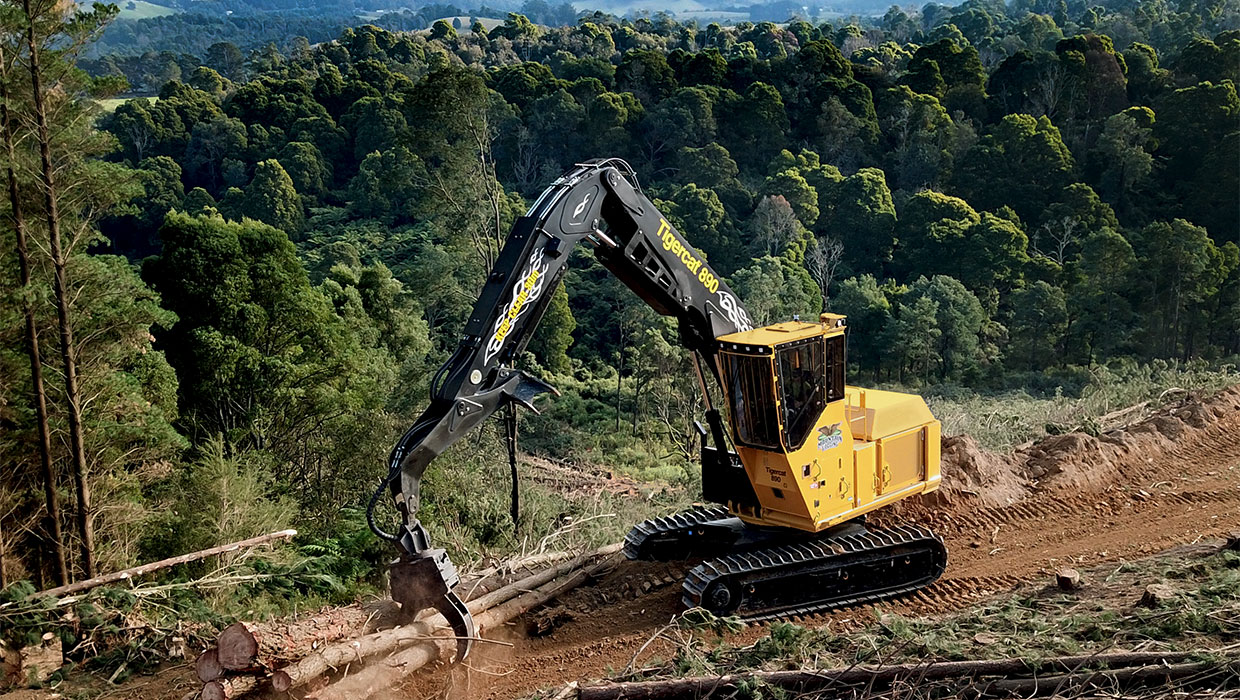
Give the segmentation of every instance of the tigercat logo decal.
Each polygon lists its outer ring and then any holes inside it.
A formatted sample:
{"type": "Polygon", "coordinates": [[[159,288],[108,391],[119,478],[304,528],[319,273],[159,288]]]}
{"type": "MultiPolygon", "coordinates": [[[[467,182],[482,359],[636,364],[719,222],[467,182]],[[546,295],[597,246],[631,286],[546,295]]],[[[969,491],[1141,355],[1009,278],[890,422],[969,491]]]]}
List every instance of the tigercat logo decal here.
{"type": "Polygon", "coordinates": [[[544,249],[540,249],[531,254],[525,271],[513,290],[513,297],[496,322],[492,335],[487,344],[484,356],[484,362],[488,362],[500,352],[513,327],[528,307],[540,297],[545,285],[547,268],[544,258],[544,249]]]}
{"type": "Polygon", "coordinates": [[[719,290],[720,282],[709,267],[697,256],[692,248],[682,243],[666,220],[660,218],[660,225],[656,237],[661,241],[663,249],[668,251],[678,258],[687,270],[696,277],[706,290],[717,295],[720,307],[738,331],[752,330],[753,326],[745,311],[733,295],[719,290]]]}
{"type": "Polygon", "coordinates": [[[594,192],[587,192],[580,203],[576,207],[574,210],[572,219],[574,222],[578,220],[584,212],[594,192]]]}

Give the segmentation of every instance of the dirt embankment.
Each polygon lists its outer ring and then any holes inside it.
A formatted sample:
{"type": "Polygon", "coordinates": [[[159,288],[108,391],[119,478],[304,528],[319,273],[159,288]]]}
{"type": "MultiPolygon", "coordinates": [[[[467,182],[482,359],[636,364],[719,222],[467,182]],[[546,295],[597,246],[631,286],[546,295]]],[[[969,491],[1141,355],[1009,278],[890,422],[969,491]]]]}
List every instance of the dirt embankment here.
{"type": "MultiPolygon", "coordinates": [[[[1240,386],[1208,398],[1190,397],[1126,428],[1092,436],[1080,432],[1054,436],[1006,455],[984,452],[968,437],[950,437],[944,441],[944,486],[938,493],[888,510],[875,520],[916,520],[933,526],[946,540],[950,553],[949,570],[938,583],[908,599],[883,604],[883,610],[906,615],[936,614],[958,609],[978,599],[1048,576],[1058,565],[1090,566],[1143,556],[1240,527],[1240,386]]],[[[598,583],[560,600],[562,624],[549,635],[532,636],[524,623],[509,628],[507,637],[515,646],[493,649],[493,656],[475,659],[470,667],[420,675],[392,693],[391,698],[507,698],[527,696],[538,689],[581,678],[594,678],[669,651],[647,641],[678,612],[679,580],[689,566],[626,562],[598,583]]],[[[859,608],[815,616],[804,624],[839,629],[873,619],[875,608],[859,608]]],[[[734,637],[739,642],[765,635],[765,626],[754,625],[734,637]]]]}

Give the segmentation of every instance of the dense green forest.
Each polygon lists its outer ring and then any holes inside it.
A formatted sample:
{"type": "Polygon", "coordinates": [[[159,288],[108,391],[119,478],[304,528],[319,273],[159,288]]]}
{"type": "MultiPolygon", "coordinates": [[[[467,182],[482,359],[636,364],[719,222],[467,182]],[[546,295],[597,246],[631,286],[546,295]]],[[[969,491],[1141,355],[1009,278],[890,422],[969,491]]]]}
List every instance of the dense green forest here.
{"type": "MultiPolygon", "coordinates": [[[[543,187],[577,160],[612,155],[632,162],[647,191],[764,323],[831,310],[849,315],[853,381],[942,389],[1078,392],[1101,367],[1153,362],[1234,362],[1240,351],[1240,97],[1240,15],[1234,2],[968,2],[958,7],[894,8],[872,26],[746,23],[731,28],[588,15],[571,26],[548,28],[515,14],[494,30],[437,25],[411,34],[362,25],[316,47],[307,39],[249,54],[223,42],[161,78],[157,99],[135,98],[102,115],[92,98],[122,89],[112,70],[72,71],[112,16],[107,8],[71,19],[55,6],[35,7],[37,42],[27,42],[21,8],[5,16],[3,71],[9,195],[0,258],[0,453],[11,468],[0,482],[0,571],[38,585],[296,523],[306,531],[305,551],[336,556],[336,576],[362,575],[385,557],[356,514],[384,470],[385,453],[425,399],[427,374],[449,353],[507,229],[543,187]],[[33,43],[46,62],[31,66],[33,43]]],[[[675,333],[580,250],[524,362],[565,391],[541,417],[523,419],[524,446],[546,456],[641,468],[649,475],[692,479],[693,419],[701,404],[675,333]]],[[[486,437],[436,463],[427,486],[426,517],[454,545],[490,546],[512,536],[503,507],[481,508],[477,468],[495,455],[486,437]]],[[[526,521],[527,537],[558,514],[526,521]]]]}

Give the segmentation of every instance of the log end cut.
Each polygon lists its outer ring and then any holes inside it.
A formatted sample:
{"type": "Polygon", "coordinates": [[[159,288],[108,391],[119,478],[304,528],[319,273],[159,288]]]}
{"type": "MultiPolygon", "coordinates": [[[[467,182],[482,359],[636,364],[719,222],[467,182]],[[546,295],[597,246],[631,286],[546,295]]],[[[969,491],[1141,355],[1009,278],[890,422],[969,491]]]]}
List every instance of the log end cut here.
{"type": "Polygon", "coordinates": [[[205,684],[204,685],[200,696],[202,700],[227,700],[228,697],[225,691],[224,685],[218,681],[212,681],[205,684]]]}
{"type": "Polygon", "coordinates": [[[253,667],[259,648],[259,640],[252,625],[244,622],[237,622],[224,629],[218,637],[218,662],[227,670],[246,670],[253,667]]]}
{"type": "Polygon", "coordinates": [[[195,662],[195,668],[196,674],[199,680],[205,683],[216,680],[222,676],[224,672],[224,668],[219,660],[217,649],[213,648],[204,652],[198,656],[195,662]]]}

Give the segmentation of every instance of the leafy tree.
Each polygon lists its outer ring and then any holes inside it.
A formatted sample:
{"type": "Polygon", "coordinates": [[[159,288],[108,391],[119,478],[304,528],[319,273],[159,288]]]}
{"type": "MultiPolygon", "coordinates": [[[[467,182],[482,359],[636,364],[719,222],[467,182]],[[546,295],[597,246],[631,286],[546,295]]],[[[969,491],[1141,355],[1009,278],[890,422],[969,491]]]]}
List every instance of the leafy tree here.
{"type": "Polygon", "coordinates": [[[176,161],[166,156],[156,156],[139,162],[144,193],[135,203],[142,213],[138,223],[142,228],[153,233],[162,222],[164,215],[171,209],[180,205],[185,193],[181,178],[182,171],[176,161]]]}
{"type": "Polygon", "coordinates": [[[457,33],[454,27],[445,20],[441,20],[436,21],[431,28],[430,39],[439,41],[450,42],[457,40],[457,33]]]}
{"type": "Polygon", "coordinates": [[[748,87],[739,99],[728,99],[716,109],[721,121],[720,129],[739,165],[753,167],[768,160],[772,153],[778,153],[783,147],[788,126],[788,119],[780,93],[768,83],[756,82],[748,87]]]}
{"type": "Polygon", "coordinates": [[[882,337],[886,352],[884,356],[896,369],[898,379],[903,382],[905,371],[910,372],[915,376],[920,375],[923,381],[928,382],[934,368],[942,362],[936,351],[944,332],[937,326],[938,307],[934,300],[927,296],[916,296],[902,304],[886,328],[886,332],[882,337]]]}
{"type": "Polygon", "coordinates": [[[1153,171],[1153,156],[1147,149],[1151,146],[1152,126],[1154,122],[1154,111],[1144,107],[1134,107],[1108,118],[1095,148],[1095,159],[1102,164],[1099,176],[1100,189],[1106,201],[1124,210],[1129,210],[1132,194],[1153,171]]]}
{"type": "Polygon", "coordinates": [[[864,275],[843,280],[828,305],[830,311],[846,315],[849,328],[849,354],[859,369],[868,369],[877,373],[886,352],[888,335],[884,330],[891,319],[892,311],[891,303],[873,275],[864,275]]]}
{"type": "Polygon", "coordinates": [[[738,250],[741,243],[722,203],[713,190],[690,183],[674,191],[669,202],[658,202],[659,209],[692,241],[696,248],[704,252],[712,267],[720,274],[727,274],[748,258],[738,250]]]}
{"type": "Polygon", "coordinates": [[[420,175],[421,161],[401,146],[381,153],[377,152],[369,154],[362,163],[358,173],[351,182],[349,188],[350,207],[358,215],[393,222],[411,220],[420,204],[418,190],[416,184],[420,175]]]}
{"type": "Polygon", "coordinates": [[[287,173],[297,192],[313,197],[322,197],[327,191],[332,180],[331,168],[323,158],[317,147],[312,143],[301,141],[291,141],[281,150],[278,161],[287,173]]]}
{"type": "Polygon", "coordinates": [[[652,105],[670,96],[677,86],[673,71],[664,55],[657,51],[642,49],[632,49],[624,53],[616,70],[615,78],[616,88],[634,93],[644,105],[652,105]]]}
{"type": "Polygon", "coordinates": [[[1050,366],[1054,363],[1068,324],[1068,313],[1065,295],[1062,289],[1040,280],[1012,294],[1011,303],[1014,310],[1011,326],[1011,342],[1007,360],[1014,366],[1023,369],[1034,370],[1050,366]]]}
{"type": "MultiPolygon", "coordinates": [[[[760,193],[768,198],[775,196],[781,197],[791,208],[800,223],[811,226],[817,221],[820,213],[819,206],[818,193],[796,169],[788,169],[768,177],[763,184],[760,193]]],[[[782,236],[785,244],[790,236],[782,236]]],[[[780,227],[783,232],[788,227],[780,227]]]]}
{"type": "Polygon", "coordinates": [[[277,160],[272,159],[257,164],[254,176],[246,189],[242,212],[245,216],[268,224],[290,235],[295,235],[301,232],[305,223],[301,200],[291,178],[277,160]]]}
{"type": "Polygon", "coordinates": [[[553,292],[545,315],[531,339],[529,349],[547,369],[559,374],[571,373],[572,367],[567,352],[573,343],[573,333],[577,324],[572,314],[565,286],[560,283],[553,292]]]}
{"type": "Polygon", "coordinates": [[[1036,220],[1058,196],[1074,175],[1075,162],[1070,151],[1061,139],[1058,129],[1045,117],[1038,119],[1024,114],[1011,114],[1006,116],[966,154],[955,179],[969,201],[978,209],[993,209],[1004,205],[1012,207],[1022,219],[1036,220]]]}
{"type": "Polygon", "coordinates": [[[877,273],[891,259],[896,212],[883,171],[866,167],[839,183],[829,222],[825,227],[820,226],[818,230],[842,241],[845,249],[845,260],[852,273],[877,273]]]}
{"type": "Polygon", "coordinates": [[[951,277],[938,275],[929,279],[922,277],[910,287],[909,297],[915,306],[918,299],[927,299],[933,302],[935,327],[939,332],[935,351],[931,357],[938,360],[941,378],[967,378],[975,374],[993,357],[995,350],[988,347],[985,336],[989,319],[981,303],[964,285],[951,277]]]}
{"type": "Polygon", "coordinates": [[[1069,360],[1091,362],[1097,357],[1110,357],[1121,352],[1129,339],[1133,320],[1133,307],[1129,300],[1136,270],[1136,259],[1133,248],[1123,236],[1111,229],[1102,229],[1090,235],[1083,243],[1081,258],[1072,265],[1071,283],[1066,296],[1069,319],[1068,332],[1070,341],[1064,349],[1072,349],[1069,360]]]}
{"type": "Polygon", "coordinates": [[[1206,230],[1180,219],[1169,222],[1156,222],[1143,229],[1136,238],[1135,246],[1138,265],[1142,271],[1140,288],[1145,301],[1149,321],[1146,327],[1146,347],[1164,355],[1192,355],[1192,347],[1188,337],[1191,326],[1191,309],[1214,294],[1225,277],[1224,259],[1207,234],[1206,230]]]}
{"type": "Polygon", "coordinates": [[[220,75],[232,81],[238,81],[243,79],[244,57],[237,46],[229,42],[218,42],[210,46],[206,52],[205,65],[214,70],[220,75]]]}
{"type": "Polygon", "coordinates": [[[821,303],[821,292],[803,267],[794,264],[782,257],[765,256],[753,260],[751,265],[736,272],[728,282],[743,301],[755,324],[765,325],[771,323],[791,320],[796,316],[803,318],[815,318],[821,303]]]}
{"type": "Polygon", "coordinates": [[[717,143],[712,143],[700,148],[684,147],[677,155],[677,163],[680,170],[679,177],[687,183],[691,182],[706,188],[715,188],[735,183],[739,173],[737,164],[726,149],[717,143]]]}

